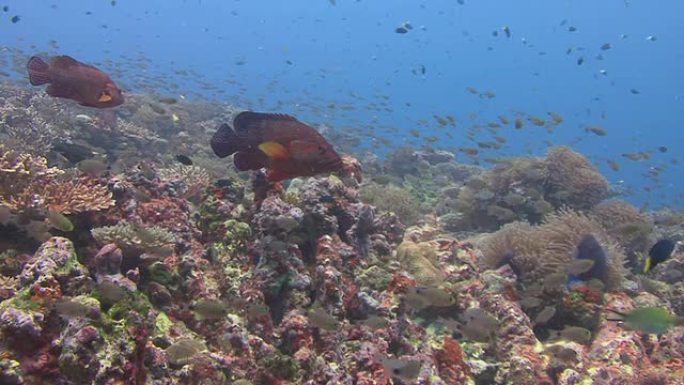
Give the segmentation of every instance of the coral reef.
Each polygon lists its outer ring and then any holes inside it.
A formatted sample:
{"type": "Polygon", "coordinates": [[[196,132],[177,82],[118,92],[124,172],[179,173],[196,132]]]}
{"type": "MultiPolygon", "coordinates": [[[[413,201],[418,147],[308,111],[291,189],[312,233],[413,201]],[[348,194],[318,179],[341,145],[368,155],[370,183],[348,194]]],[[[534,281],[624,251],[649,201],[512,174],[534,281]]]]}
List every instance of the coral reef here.
{"type": "MultiPolygon", "coordinates": [[[[77,105],[50,112],[54,101],[32,92],[0,87],[0,243],[0,384],[253,384],[257,385],[332,384],[384,385],[399,384],[501,384],[681,384],[684,373],[683,327],[672,325],[656,336],[611,319],[612,314],[648,306],[663,307],[673,315],[684,315],[684,263],[680,250],[646,275],[635,276],[644,253],[656,238],[684,239],[681,214],[673,212],[641,212],[622,200],[607,200],[607,182],[581,155],[567,148],[552,148],[545,158],[496,159],[493,169],[456,163],[454,154],[432,149],[400,149],[382,158],[344,156],[345,169],[337,175],[298,179],[283,183],[265,184],[262,172],[239,173],[214,158],[205,143],[218,124],[229,120],[237,109],[226,105],[178,100],[168,104],[150,95],[130,95],[131,103],[99,116],[77,105]],[[599,250],[587,270],[574,271],[583,249],[599,250]],[[84,160],[102,161],[106,166],[92,174],[82,170],[84,160]],[[71,225],[56,229],[48,213],[64,214],[71,225]],[[175,154],[191,155],[192,165],[178,165],[175,154]],[[632,263],[633,274],[624,268],[626,260],[632,263]],[[27,141],[50,144],[33,147],[27,141]]],[[[344,132],[336,134],[343,142],[354,143],[344,132]]]]}
{"type": "Polygon", "coordinates": [[[391,184],[384,186],[373,184],[366,184],[361,191],[361,196],[364,201],[376,207],[381,210],[395,213],[402,221],[406,225],[416,224],[424,212],[421,208],[420,201],[413,195],[400,187],[391,184]]]}
{"type": "Polygon", "coordinates": [[[550,149],[545,159],[529,157],[521,157],[498,160],[494,168],[471,176],[462,187],[446,187],[441,192],[441,199],[437,206],[437,211],[445,230],[456,232],[465,230],[494,231],[504,224],[516,221],[525,221],[535,224],[541,222],[546,215],[564,207],[579,210],[588,210],[608,196],[608,184],[601,174],[581,155],[565,147],[555,147],[550,149]]]}

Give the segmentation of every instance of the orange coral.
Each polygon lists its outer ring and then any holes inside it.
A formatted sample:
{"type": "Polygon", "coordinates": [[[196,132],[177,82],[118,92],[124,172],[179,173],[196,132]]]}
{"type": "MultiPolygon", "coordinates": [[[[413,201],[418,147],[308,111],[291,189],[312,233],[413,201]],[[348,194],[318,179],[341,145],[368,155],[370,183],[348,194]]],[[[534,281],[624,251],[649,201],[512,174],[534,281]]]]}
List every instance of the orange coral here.
{"type": "Polygon", "coordinates": [[[99,184],[95,180],[89,179],[83,179],[76,181],[69,181],[53,183],[46,185],[41,194],[44,198],[47,206],[52,210],[66,214],[70,214],[88,211],[98,211],[112,207],[115,203],[112,198],[112,194],[107,187],[99,184]]]}
{"type": "Polygon", "coordinates": [[[388,285],[387,290],[388,292],[401,293],[405,293],[409,287],[412,287],[416,285],[416,281],[408,276],[400,274],[394,274],[391,281],[388,285]]]}
{"type": "Polygon", "coordinates": [[[465,381],[470,374],[470,368],[464,360],[464,356],[463,351],[458,341],[449,336],[445,336],[444,341],[443,348],[438,350],[434,354],[434,356],[439,373],[442,380],[449,384],[465,383],[465,381]]]}

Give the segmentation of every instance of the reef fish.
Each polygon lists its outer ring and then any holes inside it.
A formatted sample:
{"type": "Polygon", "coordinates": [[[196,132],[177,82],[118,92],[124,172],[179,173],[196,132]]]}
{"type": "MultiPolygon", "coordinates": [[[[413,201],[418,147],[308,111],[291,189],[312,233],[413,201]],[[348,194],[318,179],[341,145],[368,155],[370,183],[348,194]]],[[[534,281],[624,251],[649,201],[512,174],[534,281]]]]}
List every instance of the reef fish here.
{"type": "Polygon", "coordinates": [[[295,118],[287,115],[246,111],[238,114],[233,121],[233,128],[226,124],[221,125],[212,138],[210,144],[215,154],[221,158],[234,154],[233,163],[239,171],[266,169],[268,181],[274,182],[297,177],[314,175],[342,170],[343,163],[341,158],[323,136],[310,126],[299,121],[295,118]]]}
{"type": "Polygon", "coordinates": [[[661,239],[652,246],[647,257],[645,261],[643,272],[647,273],[654,267],[658,264],[668,259],[671,255],[675,247],[675,243],[668,239],[661,239]]]}
{"type": "Polygon", "coordinates": [[[617,321],[624,322],[629,329],[641,331],[647,333],[659,334],[664,332],[672,326],[679,326],[684,325],[684,317],[678,316],[673,316],[667,309],[658,307],[645,307],[638,308],[626,313],[619,312],[615,310],[609,309],[612,312],[620,316],[620,319],[607,319],[610,321],[617,321]]]}
{"type": "Polygon", "coordinates": [[[93,66],[82,63],[68,56],[54,56],[47,62],[38,56],[34,56],[29,59],[27,66],[30,83],[35,86],[49,84],[46,90],[47,94],[51,96],[75,100],[84,106],[99,108],[105,108],[118,106],[124,102],[123,93],[108,75],[93,66]]]}
{"type": "Polygon", "coordinates": [[[552,340],[563,339],[573,341],[585,345],[590,343],[592,336],[591,331],[587,329],[582,327],[572,326],[567,326],[562,330],[553,330],[549,333],[552,340]]]}
{"type": "MultiPolygon", "coordinates": [[[[598,279],[605,283],[608,275],[608,257],[606,253],[594,236],[589,233],[582,238],[577,247],[575,255],[575,260],[592,260],[593,263],[589,269],[577,274],[570,274],[569,279],[570,283],[580,281],[586,282],[592,279],[598,279]]],[[[575,261],[574,265],[571,263],[571,270],[578,265],[582,266],[575,261]]],[[[575,271],[580,271],[583,269],[578,269],[575,271]]]]}
{"type": "Polygon", "coordinates": [[[420,373],[420,369],[422,364],[421,361],[414,359],[397,359],[385,358],[380,361],[386,374],[386,375],[400,379],[403,381],[410,382],[414,381],[420,373]]]}

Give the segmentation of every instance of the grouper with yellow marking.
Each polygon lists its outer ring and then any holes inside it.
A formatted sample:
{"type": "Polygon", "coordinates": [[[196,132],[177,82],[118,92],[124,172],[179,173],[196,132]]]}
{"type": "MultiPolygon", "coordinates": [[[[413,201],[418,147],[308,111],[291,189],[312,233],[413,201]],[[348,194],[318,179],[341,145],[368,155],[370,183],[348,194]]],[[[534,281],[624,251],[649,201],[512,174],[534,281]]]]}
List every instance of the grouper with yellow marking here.
{"type": "Polygon", "coordinates": [[[210,143],[215,154],[222,158],[234,154],[233,163],[239,171],[266,169],[268,180],[272,182],[303,176],[310,176],[338,171],[342,169],[343,163],[341,158],[323,136],[312,127],[288,115],[244,111],[234,117],[232,129],[228,124],[221,125],[213,136],[210,143]]]}

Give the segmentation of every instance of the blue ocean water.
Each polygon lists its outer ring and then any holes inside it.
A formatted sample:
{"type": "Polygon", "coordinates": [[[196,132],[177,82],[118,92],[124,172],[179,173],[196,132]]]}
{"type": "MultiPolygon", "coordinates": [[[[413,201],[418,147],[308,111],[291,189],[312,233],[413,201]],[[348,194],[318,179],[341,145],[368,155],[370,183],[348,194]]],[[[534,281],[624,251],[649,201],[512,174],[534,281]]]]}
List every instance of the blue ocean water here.
{"type": "MultiPolygon", "coordinates": [[[[547,118],[550,110],[561,114],[565,121],[551,132],[528,123],[521,131],[505,126],[497,132],[509,140],[501,150],[484,150],[479,156],[544,154],[548,142],[567,144],[588,156],[611,182],[622,187],[634,205],[684,207],[681,148],[684,98],[684,76],[681,70],[684,57],[684,3],[680,1],[611,0],[553,1],[436,0],[432,1],[312,0],[267,1],[171,0],[69,0],[3,0],[9,12],[0,12],[0,45],[26,53],[67,54],[107,70],[129,92],[168,94],[218,100],[257,110],[287,112],[307,121],[361,134],[365,147],[358,150],[382,153],[401,145],[423,146],[423,137],[433,135],[440,139],[432,147],[453,151],[460,146],[472,146],[465,136],[470,126],[496,121],[498,114],[512,118],[517,112],[547,118]],[[456,116],[457,127],[440,128],[433,116],[456,116]],[[622,154],[649,150],[651,159],[635,161],[624,158],[622,154]],[[466,87],[495,93],[495,98],[485,98],[467,92],[466,87]],[[597,136],[585,130],[592,125],[605,128],[607,136],[597,136]],[[610,159],[621,163],[620,171],[611,171],[606,161],[610,159]],[[372,147],[379,137],[393,142],[391,146],[372,147]],[[404,34],[394,32],[404,22],[413,27],[404,34]],[[420,129],[421,139],[408,135],[410,129],[420,129]],[[21,19],[14,24],[9,20],[17,14],[21,19]],[[511,36],[507,37],[503,27],[508,26],[511,36]]],[[[492,140],[487,129],[479,131],[476,140],[492,140]]]]}

